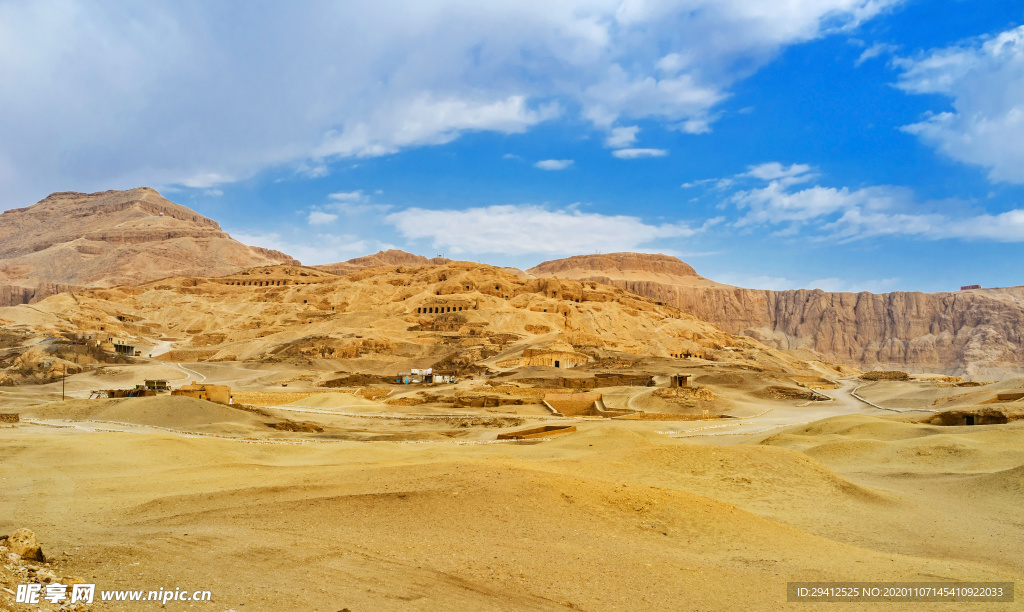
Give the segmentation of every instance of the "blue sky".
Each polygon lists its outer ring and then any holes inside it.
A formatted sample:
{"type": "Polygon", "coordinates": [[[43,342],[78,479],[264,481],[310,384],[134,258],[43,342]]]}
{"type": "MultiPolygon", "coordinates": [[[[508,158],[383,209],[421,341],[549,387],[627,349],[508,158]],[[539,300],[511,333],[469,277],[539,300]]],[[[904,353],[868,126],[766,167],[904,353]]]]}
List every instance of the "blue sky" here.
{"type": "Polygon", "coordinates": [[[56,190],[92,191],[148,185],[208,216],[244,242],[281,249],[310,264],[338,261],[387,248],[522,267],[567,255],[630,250],[675,254],[712,279],[750,287],[942,291],[977,282],[989,287],[1024,284],[1020,271],[1024,226],[1024,8],[1018,1],[904,0],[794,0],[785,3],[747,0],[420,0],[416,2],[235,3],[0,2],[0,209],[25,206],[56,190]]]}

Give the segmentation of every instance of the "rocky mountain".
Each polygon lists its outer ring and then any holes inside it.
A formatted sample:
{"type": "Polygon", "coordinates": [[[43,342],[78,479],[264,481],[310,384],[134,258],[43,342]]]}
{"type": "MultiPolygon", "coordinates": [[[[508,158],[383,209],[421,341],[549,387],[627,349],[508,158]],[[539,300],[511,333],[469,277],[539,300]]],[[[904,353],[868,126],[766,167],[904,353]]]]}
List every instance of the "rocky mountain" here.
{"type": "Polygon", "coordinates": [[[124,191],[110,191],[88,194],[73,192],[54,193],[32,206],[7,210],[0,215],[0,304],[9,305],[35,302],[49,295],[82,287],[102,287],[136,283],[177,275],[218,276],[257,266],[283,263],[298,264],[296,260],[280,252],[240,244],[223,231],[216,222],[168,200],[151,188],[143,187],[124,191]]]}
{"type": "Polygon", "coordinates": [[[751,337],[776,348],[812,350],[826,360],[872,368],[929,369],[983,376],[988,372],[1024,369],[1024,287],[938,293],[896,292],[883,294],[826,292],[819,290],[755,290],[721,285],[699,276],[691,267],[671,256],[629,253],[567,258],[543,263],[527,271],[533,275],[599,280],[679,308],[730,332],[751,337]]]}

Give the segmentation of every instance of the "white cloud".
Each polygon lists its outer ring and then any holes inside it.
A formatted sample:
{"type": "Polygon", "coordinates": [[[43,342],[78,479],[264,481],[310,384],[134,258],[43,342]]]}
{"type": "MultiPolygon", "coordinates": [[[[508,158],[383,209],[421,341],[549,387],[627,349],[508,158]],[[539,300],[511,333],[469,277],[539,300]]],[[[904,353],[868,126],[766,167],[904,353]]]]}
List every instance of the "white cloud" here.
{"type": "Polygon", "coordinates": [[[307,220],[310,225],[321,225],[330,224],[334,222],[338,219],[338,215],[314,210],[309,213],[307,220]]]}
{"type": "Polygon", "coordinates": [[[413,99],[378,108],[365,120],[346,122],[342,129],[328,132],[319,146],[312,152],[316,158],[335,157],[372,157],[390,154],[407,147],[445,144],[457,138],[461,133],[469,131],[494,131],[508,134],[521,133],[533,125],[558,116],[560,110],[557,104],[546,104],[536,109],[530,108],[525,97],[520,95],[494,100],[472,100],[456,98],[436,99],[430,94],[421,94],[413,99]]]}
{"type": "Polygon", "coordinates": [[[218,185],[232,182],[235,180],[232,176],[211,172],[201,172],[173,182],[186,187],[204,189],[218,185]]]}
{"type": "Polygon", "coordinates": [[[788,168],[778,162],[769,162],[748,167],[748,172],[738,175],[740,177],[751,177],[766,181],[774,181],[778,180],[788,184],[794,184],[800,182],[804,182],[811,180],[818,175],[811,173],[811,166],[803,164],[791,164],[788,168]]]}
{"type": "Polygon", "coordinates": [[[907,132],[914,134],[955,160],[988,168],[990,180],[1024,183],[1024,63],[1024,25],[989,39],[968,41],[959,45],[933,51],[922,57],[898,59],[894,61],[903,71],[897,84],[902,89],[913,94],[941,94],[951,98],[953,110],[932,114],[921,121],[904,127],[907,132]]]}
{"type": "Polygon", "coordinates": [[[209,189],[204,191],[204,195],[212,197],[219,197],[223,196],[223,191],[219,189],[209,189]]]}
{"type": "Polygon", "coordinates": [[[608,135],[605,140],[605,145],[610,148],[622,148],[631,146],[637,141],[637,134],[641,129],[637,126],[627,126],[625,127],[617,127],[611,128],[608,135]]]}
{"type": "Polygon", "coordinates": [[[868,291],[874,293],[882,293],[896,290],[901,286],[900,279],[895,277],[891,278],[858,280],[841,279],[837,277],[832,277],[803,281],[782,277],[778,277],[767,275],[746,275],[726,272],[711,275],[716,281],[735,286],[752,289],[763,289],[779,291],[798,289],[820,289],[827,292],[856,292],[868,291]]]}
{"type": "Polygon", "coordinates": [[[797,0],[769,5],[749,0],[528,0],[381,2],[243,4],[227,12],[214,3],[168,4],[119,1],[65,0],[59,3],[0,2],[0,76],[5,92],[0,99],[0,199],[16,205],[60,185],[84,191],[140,185],[180,185],[203,189],[246,178],[271,167],[287,167],[300,176],[323,177],[338,158],[381,156],[410,147],[444,144],[471,130],[515,134],[575,110],[603,130],[639,118],[698,133],[711,129],[716,104],[728,97],[730,88],[789,46],[856,25],[899,0],[797,0]]]}
{"type": "Polygon", "coordinates": [[[676,126],[682,132],[690,134],[699,134],[710,133],[711,129],[710,125],[713,119],[706,117],[698,117],[683,121],[676,126]]]}
{"type": "Polygon", "coordinates": [[[535,205],[502,205],[458,210],[432,210],[412,208],[389,214],[386,219],[408,240],[428,240],[433,247],[451,253],[495,253],[509,255],[540,254],[575,254],[591,252],[632,251],[659,239],[692,237],[699,231],[684,224],[650,225],[636,217],[580,212],[574,209],[553,210],[535,205]]]}
{"type": "Polygon", "coordinates": [[[329,194],[328,198],[332,200],[345,202],[358,201],[364,199],[364,192],[361,190],[354,190],[356,191],[344,192],[337,192],[329,194]]]}
{"type": "Polygon", "coordinates": [[[899,49],[899,46],[883,43],[877,43],[863,50],[854,65],[857,67],[872,59],[880,57],[883,55],[893,53],[899,49]]]}
{"type": "Polygon", "coordinates": [[[870,187],[852,191],[846,187],[839,189],[831,187],[814,186],[798,191],[790,191],[786,182],[777,179],[764,188],[740,191],[731,196],[731,202],[739,208],[748,212],[735,223],[739,227],[764,224],[805,223],[843,212],[866,210],[870,212],[903,208],[913,203],[913,193],[908,189],[889,186],[870,187]]]}
{"type": "Polygon", "coordinates": [[[800,285],[801,288],[818,289],[828,292],[859,292],[884,293],[898,289],[901,285],[901,279],[897,277],[852,281],[835,277],[829,277],[810,281],[800,285]]]}
{"type": "Polygon", "coordinates": [[[792,165],[789,169],[765,164],[751,168],[748,176],[779,177],[762,188],[737,191],[727,200],[745,213],[733,225],[740,228],[768,226],[781,226],[775,235],[788,236],[803,232],[808,239],[817,241],[834,240],[846,241],[881,236],[908,236],[931,240],[948,239],[981,240],[1003,242],[1024,242],[1024,209],[1015,209],[996,214],[970,212],[965,206],[952,203],[920,203],[910,188],[885,185],[856,189],[816,186],[792,191],[794,173],[798,179],[807,172],[807,166],[792,165]]]}
{"type": "Polygon", "coordinates": [[[302,235],[289,238],[276,232],[264,233],[229,232],[235,239],[244,244],[278,250],[294,257],[306,265],[315,265],[339,262],[370,253],[396,248],[394,245],[349,234],[324,234],[302,235]]]}
{"type": "Polygon", "coordinates": [[[631,159],[655,157],[662,157],[667,155],[668,151],[664,149],[646,148],[629,148],[612,151],[612,155],[620,159],[631,159]]]}
{"type": "Polygon", "coordinates": [[[533,165],[537,168],[550,171],[561,170],[565,169],[573,165],[574,160],[566,159],[549,159],[538,161],[533,165]]]}
{"type": "Polygon", "coordinates": [[[321,163],[315,164],[311,164],[305,161],[300,163],[295,173],[298,175],[308,178],[321,178],[329,175],[330,172],[326,164],[321,163]]]}

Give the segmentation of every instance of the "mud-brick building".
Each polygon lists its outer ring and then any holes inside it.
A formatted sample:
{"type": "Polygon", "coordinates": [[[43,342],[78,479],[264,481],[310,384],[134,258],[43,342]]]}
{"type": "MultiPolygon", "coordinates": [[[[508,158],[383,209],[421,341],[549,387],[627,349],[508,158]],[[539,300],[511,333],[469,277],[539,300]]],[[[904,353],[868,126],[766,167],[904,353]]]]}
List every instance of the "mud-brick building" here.
{"type": "Polygon", "coordinates": [[[171,392],[172,396],[182,396],[205,400],[218,403],[227,404],[231,404],[231,387],[223,385],[216,385],[196,384],[192,384],[184,385],[180,388],[171,392]]]}

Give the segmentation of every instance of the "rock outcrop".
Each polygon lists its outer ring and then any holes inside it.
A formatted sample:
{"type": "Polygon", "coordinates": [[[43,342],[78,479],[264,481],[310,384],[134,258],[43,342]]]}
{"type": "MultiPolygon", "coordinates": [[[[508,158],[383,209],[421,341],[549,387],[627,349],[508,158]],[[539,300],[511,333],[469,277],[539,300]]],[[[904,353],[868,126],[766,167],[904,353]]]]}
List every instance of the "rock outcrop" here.
{"type": "Polygon", "coordinates": [[[241,244],[222,231],[217,223],[185,207],[166,200],[153,189],[144,187],[125,191],[110,191],[88,194],[73,192],[54,193],[33,206],[8,210],[0,214],[0,306],[32,303],[51,295],[84,287],[103,287],[144,282],[154,279],[183,274],[213,276],[233,273],[246,268],[282,263],[297,264],[296,260],[280,252],[241,244]]]}
{"type": "Polygon", "coordinates": [[[715,284],[705,285],[690,267],[669,266],[665,255],[618,254],[595,261],[588,257],[547,262],[527,271],[536,276],[561,276],[596,279],[684,310],[729,332],[749,336],[776,348],[814,351],[824,360],[873,368],[926,369],[981,375],[989,371],[1018,370],[1024,367],[1024,287],[940,293],[894,292],[885,294],[859,293],[834,293],[817,290],[770,291],[746,289],[715,284]],[[683,271],[674,278],[652,279],[652,268],[664,276],[674,269],[683,271]],[[618,270],[608,270],[608,261],[622,262],[618,270]]]}

